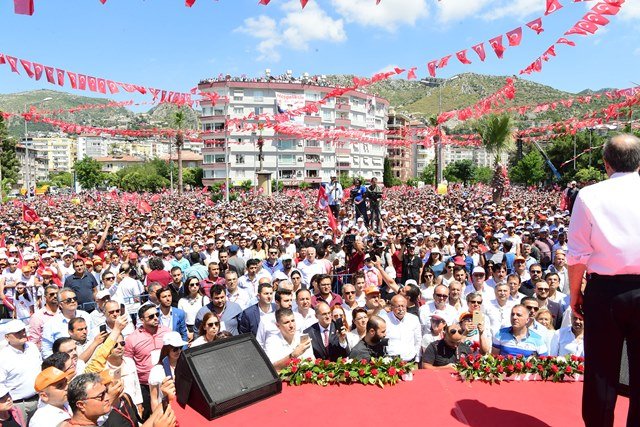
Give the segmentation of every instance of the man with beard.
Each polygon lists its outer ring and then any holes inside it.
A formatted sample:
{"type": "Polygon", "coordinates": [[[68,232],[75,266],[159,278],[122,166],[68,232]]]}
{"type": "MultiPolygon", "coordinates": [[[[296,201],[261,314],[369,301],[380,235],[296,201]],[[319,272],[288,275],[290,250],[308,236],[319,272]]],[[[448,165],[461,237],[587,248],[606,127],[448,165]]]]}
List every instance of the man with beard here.
{"type": "Polygon", "coordinates": [[[369,318],[366,327],[366,333],[364,337],[350,352],[349,357],[355,360],[369,360],[373,357],[377,358],[386,356],[386,347],[387,343],[386,338],[386,323],[383,318],[374,315],[369,318]]]}

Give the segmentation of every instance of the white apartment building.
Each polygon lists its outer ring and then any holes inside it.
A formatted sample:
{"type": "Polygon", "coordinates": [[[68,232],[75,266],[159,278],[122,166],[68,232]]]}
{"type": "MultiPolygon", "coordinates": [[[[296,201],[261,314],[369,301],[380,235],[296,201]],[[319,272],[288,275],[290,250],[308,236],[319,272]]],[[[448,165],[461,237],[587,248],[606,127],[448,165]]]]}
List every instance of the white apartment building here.
{"type": "MultiPolygon", "coordinates": [[[[279,109],[296,109],[310,102],[317,101],[334,88],[296,80],[286,81],[262,79],[261,81],[211,80],[200,82],[199,89],[203,92],[216,93],[222,98],[215,103],[201,101],[201,118],[204,142],[203,153],[204,184],[208,185],[225,179],[227,172],[226,158],[228,153],[229,178],[235,186],[246,179],[257,183],[256,172],[259,168],[258,149],[258,137],[263,137],[263,168],[272,173],[272,178],[281,181],[287,186],[295,186],[302,182],[317,183],[328,181],[332,173],[382,179],[386,146],[341,139],[337,141],[323,141],[312,139],[301,139],[291,135],[276,134],[272,128],[266,126],[260,131],[239,130],[233,127],[225,129],[225,119],[238,119],[246,117],[250,114],[277,114],[279,109]]],[[[318,108],[318,112],[296,117],[293,121],[294,125],[308,128],[321,127],[327,129],[342,127],[346,129],[366,129],[383,131],[386,127],[389,104],[387,100],[360,92],[350,92],[339,98],[332,98],[318,108]]],[[[373,132],[372,137],[383,138],[385,134],[373,132]]],[[[259,124],[255,119],[245,122],[259,124]]]]}

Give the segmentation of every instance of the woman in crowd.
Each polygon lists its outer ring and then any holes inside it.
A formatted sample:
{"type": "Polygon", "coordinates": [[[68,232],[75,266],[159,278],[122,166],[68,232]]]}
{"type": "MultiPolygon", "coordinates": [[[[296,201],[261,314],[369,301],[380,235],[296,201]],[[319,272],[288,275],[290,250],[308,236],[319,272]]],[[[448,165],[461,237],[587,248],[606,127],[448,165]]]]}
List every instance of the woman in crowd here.
{"type": "Polygon", "coordinates": [[[217,336],[221,329],[221,321],[215,313],[211,312],[207,312],[204,316],[202,322],[199,327],[198,333],[198,337],[191,343],[190,347],[194,347],[208,343],[213,341],[217,339],[217,336]]]}
{"type": "Polygon", "coordinates": [[[106,362],[106,367],[112,377],[116,379],[122,379],[124,386],[124,392],[130,396],[134,405],[136,405],[139,413],[142,414],[143,411],[142,406],[143,399],[135,362],[130,358],[124,356],[124,349],[125,343],[124,338],[121,334],[113,347],[108,356],[106,362]]]}
{"type": "Polygon", "coordinates": [[[420,282],[420,291],[422,299],[426,302],[429,302],[434,300],[433,294],[436,284],[435,274],[434,273],[430,266],[424,266],[421,273],[420,282]]]}
{"type": "Polygon", "coordinates": [[[346,316],[344,309],[339,305],[335,305],[332,309],[332,317],[333,321],[335,321],[339,319],[342,319],[343,324],[347,331],[351,330],[350,329],[350,325],[346,316]]]}
{"type": "Polygon", "coordinates": [[[553,319],[551,312],[547,308],[542,308],[535,314],[535,320],[550,331],[555,331],[553,319]]]}
{"type": "Polygon", "coordinates": [[[437,277],[442,274],[445,267],[445,263],[444,263],[441,251],[436,247],[432,248],[428,259],[426,263],[424,268],[429,267],[433,274],[437,277]]]}
{"type": "Polygon", "coordinates": [[[177,307],[185,312],[185,320],[190,340],[193,339],[194,328],[196,315],[201,308],[209,303],[210,299],[206,296],[204,294],[197,278],[191,275],[186,281],[184,285],[185,292],[185,296],[180,299],[177,307]]]}
{"type": "Polygon", "coordinates": [[[366,333],[366,325],[368,320],[367,311],[364,307],[357,307],[352,312],[352,325],[351,330],[347,334],[347,340],[349,348],[353,349],[358,342],[362,339],[366,333]]]}
{"type": "Polygon", "coordinates": [[[15,319],[28,319],[34,313],[35,301],[28,291],[26,287],[24,282],[18,282],[15,288],[14,302],[15,310],[15,319]]]}
{"type": "Polygon", "coordinates": [[[151,411],[153,412],[161,403],[164,396],[160,387],[166,377],[175,378],[175,368],[183,348],[188,343],[183,340],[178,332],[173,331],[165,334],[163,338],[163,346],[161,349],[158,363],[152,368],[149,374],[149,383],[151,403],[151,411]]]}
{"type": "Polygon", "coordinates": [[[265,259],[267,255],[267,250],[265,247],[264,240],[261,238],[257,238],[253,243],[251,253],[252,251],[252,258],[257,259],[261,261],[265,259]]]}
{"type": "Polygon", "coordinates": [[[446,286],[448,286],[450,282],[454,280],[453,271],[455,264],[453,261],[448,261],[445,265],[442,274],[438,276],[436,280],[436,284],[442,284],[446,286]]]}

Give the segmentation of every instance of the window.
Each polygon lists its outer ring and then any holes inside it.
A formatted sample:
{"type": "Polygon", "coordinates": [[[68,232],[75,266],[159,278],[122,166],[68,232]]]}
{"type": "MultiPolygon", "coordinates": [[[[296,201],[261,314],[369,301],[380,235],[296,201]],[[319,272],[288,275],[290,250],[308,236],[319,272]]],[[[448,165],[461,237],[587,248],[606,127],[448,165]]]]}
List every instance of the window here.
{"type": "Polygon", "coordinates": [[[254,114],[258,115],[263,114],[263,107],[254,107],[254,114]]]}
{"type": "Polygon", "coordinates": [[[306,177],[309,178],[317,178],[319,177],[319,173],[318,170],[306,170],[306,177]]]}
{"type": "Polygon", "coordinates": [[[253,98],[255,102],[262,102],[263,100],[263,92],[259,90],[255,90],[253,94],[253,98]]]}
{"type": "Polygon", "coordinates": [[[235,163],[238,164],[243,164],[245,163],[245,159],[244,155],[238,154],[239,155],[235,155],[235,163]]]}
{"type": "Polygon", "coordinates": [[[217,116],[226,114],[224,112],[224,109],[214,109],[213,114],[213,115],[217,116]]]}
{"type": "Polygon", "coordinates": [[[320,157],[319,155],[307,154],[305,156],[305,160],[306,162],[310,162],[319,163],[320,161],[320,157]]]}
{"type": "Polygon", "coordinates": [[[216,154],[214,159],[215,163],[225,163],[225,155],[223,154],[216,154]]]}
{"type": "Polygon", "coordinates": [[[295,155],[293,154],[282,154],[278,156],[279,161],[279,165],[295,165],[296,163],[295,155]]]}
{"type": "Polygon", "coordinates": [[[323,109],[322,112],[322,119],[325,121],[331,121],[333,117],[332,112],[332,111],[327,109],[323,109]]]}
{"type": "Polygon", "coordinates": [[[244,108],[242,107],[234,107],[233,112],[236,115],[240,115],[241,117],[244,113],[244,108]]]}
{"type": "Polygon", "coordinates": [[[281,140],[280,142],[279,149],[282,150],[289,150],[294,149],[295,145],[295,144],[293,140],[281,140]]]}
{"type": "Polygon", "coordinates": [[[279,171],[279,178],[282,179],[294,179],[296,175],[296,174],[295,170],[287,169],[282,169],[280,170],[279,171]]]}
{"type": "Polygon", "coordinates": [[[244,95],[243,90],[234,90],[233,95],[233,100],[236,101],[242,101],[244,95]]]}

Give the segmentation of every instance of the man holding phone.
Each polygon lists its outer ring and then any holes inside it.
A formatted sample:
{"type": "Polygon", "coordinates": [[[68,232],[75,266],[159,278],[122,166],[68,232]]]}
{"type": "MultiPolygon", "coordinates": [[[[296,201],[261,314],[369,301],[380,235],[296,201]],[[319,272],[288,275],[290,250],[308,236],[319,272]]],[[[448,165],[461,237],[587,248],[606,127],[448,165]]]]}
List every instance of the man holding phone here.
{"type": "Polygon", "coordinates": [[[346,337],[347,332],[341,319],[337,319],[336,323],[332,322],[331,307],[325,302],[319,302],[315,309],[318,322],[303,331],[311,337],[313,352],[316,358],[334,361],[341,357],[347,357],[349,352],[346,337]]]}
{"type": "Polygon", "coordinates": [[[290,363],[291,359],[296,358],[304,359],[309,358],[314,358],[313,352],[311,348],[311,341],[308,335],[299,334],[296,329],[296,322],[293,310],[286,308],[281,308],[275,312],[276,323],[280,332],[274,339],[270,339],[265,350],[275,369],[283,369],[290,363]]]}

